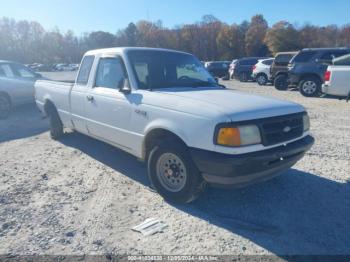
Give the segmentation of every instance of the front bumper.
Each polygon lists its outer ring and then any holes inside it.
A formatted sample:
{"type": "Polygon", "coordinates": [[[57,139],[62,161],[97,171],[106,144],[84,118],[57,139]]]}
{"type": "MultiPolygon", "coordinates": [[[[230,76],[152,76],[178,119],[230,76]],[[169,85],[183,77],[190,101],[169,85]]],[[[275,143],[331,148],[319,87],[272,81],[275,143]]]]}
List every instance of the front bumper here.
{"type": "Polygon", "coordinates": [[[266,180],[280,174],[291,167],[304,156],[304,155],[312,146],[314,142],[314,138],[311,136],[306,136],[306,137],[288,144],[265,150],[256,152],[238,155],[232,155],[192,148],[191,151],[192,158],[206,181],[212,184],[228,186],[244,186],[262,180],[266,180]]]}

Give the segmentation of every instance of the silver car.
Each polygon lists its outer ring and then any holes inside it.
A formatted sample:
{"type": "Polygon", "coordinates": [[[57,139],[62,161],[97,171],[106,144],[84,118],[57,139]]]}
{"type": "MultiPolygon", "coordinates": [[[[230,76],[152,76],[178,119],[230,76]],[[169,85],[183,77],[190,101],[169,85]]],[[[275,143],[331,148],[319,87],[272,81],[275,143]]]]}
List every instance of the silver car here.
{"type": "Polygon", "coordinates": [[[0,120],[8,117],[13,107],[19,105],[31,103],[34,103],[34,84],[36,80],[42,78],[41,74],[36,73],[27,67],[21,64],[7,61],[0,61],[0,120]]]}

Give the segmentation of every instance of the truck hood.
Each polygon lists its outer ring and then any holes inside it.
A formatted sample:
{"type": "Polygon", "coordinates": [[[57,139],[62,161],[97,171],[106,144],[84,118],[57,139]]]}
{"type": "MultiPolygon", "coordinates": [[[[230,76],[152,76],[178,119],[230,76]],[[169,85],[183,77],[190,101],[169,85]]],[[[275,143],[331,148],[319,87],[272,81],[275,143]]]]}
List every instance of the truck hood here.
{"type": "Polygon", "coordinates": [[[240,121],[256,119],[276,116],[296,113],[305,111],[304,107],[295,103],[274,98],[254,95],[229,89],[197,88],[169,88],[155,91],[166,95],[178,97],[178,99],[187,100],[197,106],[199,112],[202,106],[206,106],[212,109],[216,108],[218,112],[222,112],[233,121],[240,121]]]}

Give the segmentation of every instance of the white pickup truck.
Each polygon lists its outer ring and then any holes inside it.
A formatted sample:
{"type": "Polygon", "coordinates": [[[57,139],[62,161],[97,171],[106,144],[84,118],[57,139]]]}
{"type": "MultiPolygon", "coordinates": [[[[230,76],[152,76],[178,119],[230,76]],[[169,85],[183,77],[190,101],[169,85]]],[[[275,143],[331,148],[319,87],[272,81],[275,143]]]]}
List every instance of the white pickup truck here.
{"type": "Polygon", "coordinates": [[[72,129],[115,146],[147,162],[149,178],[155,189],[167,200],[177,202],[189,202],[195,199],[207,183],[228,186],[241,186],[273,177],[288,169],[301,159],[315,141],[309,133],[309,118],[304,108],[295,103],[233,91],[220,86],[193,55],[181,52],[163,49],[139,48],[114,48],[87,52],[83,58],[75,84],[46,81],[37,81],[35,88],[36,103],[42,112],[50,118],[51,135],[55,140],[64,134],[64,128],[72,129]]]}
{"type": "Polygon", "coordinates": [[[322,87],[322,92],[326,94],[331,95],[342,97],[346,97],[348,101],[350,98],[350,55],[346,55],[333,60],[333,65],[328,66],[327,70],[324,77],[324,83],[322,87]]]}

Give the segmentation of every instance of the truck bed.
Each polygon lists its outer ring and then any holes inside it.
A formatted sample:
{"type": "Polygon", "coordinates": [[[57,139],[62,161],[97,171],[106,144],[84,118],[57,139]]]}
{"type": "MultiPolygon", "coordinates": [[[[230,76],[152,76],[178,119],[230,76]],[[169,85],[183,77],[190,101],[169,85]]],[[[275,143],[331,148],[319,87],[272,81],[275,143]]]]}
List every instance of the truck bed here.
{"type": "Polygon", "coordinates": [[[47,101],[51,101],[56,107],[62,119],[63,118],[68,117],[70,113],[70,95],[71,90],[74,85],[74,83],[58,81],[40,80],[35,83],[35,99],[38,106],[41,111],[44,112],[44,105],[47,101]]]}

